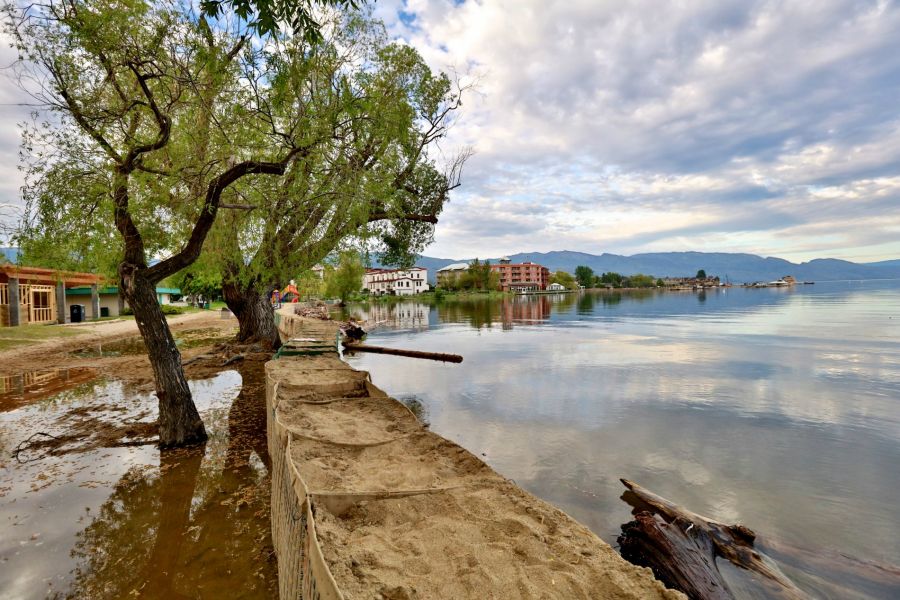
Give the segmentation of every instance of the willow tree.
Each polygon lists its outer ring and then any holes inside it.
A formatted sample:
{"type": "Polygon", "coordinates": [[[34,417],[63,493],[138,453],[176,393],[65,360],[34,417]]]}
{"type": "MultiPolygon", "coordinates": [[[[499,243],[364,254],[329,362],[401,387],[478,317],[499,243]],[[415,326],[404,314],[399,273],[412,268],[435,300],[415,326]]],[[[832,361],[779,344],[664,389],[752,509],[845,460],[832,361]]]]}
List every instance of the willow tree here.
{"type": "Polygon", "coordinates": [[[224,299],[239,320],[238,341],[280,344],[268,296],[275,285],[282,285],[338,249],[375,242],[388,262],[404,263],[432,239],[434,225],[451,189],[457,186],[467,151],[443,156],[437,148],[460,105],[461,90],[447,75],[433,72],[412,47],[389,43],[382,25],[361,14],[345,15],[327,24],[322,40],[311,46],[301,39],[259,55],[258,72],[276,76],[256,79],[255,87],[273,86],[279,90],[280,106],[304,113],[332,134],[330,140],[293,161],[282,178],[249,182],[229,190],[235,204],[247,210],[230,212],[219,224],[207,251],[220,260],[224,299]],[[309,57],[299,62],[296,55],[309,57]]]}
{"type": "MultiPolygon", "coordinates": [[[[47,3],[5,6],[6,26],[18,50],[25,86],[50,113],[45,126],[31,131],[30,143],[42,153],[32,166],[70,162],[84,167],[90,180],[105,183],[104,194],[66,193],[60,200],[59,219],[81,210],[113,226],[119,240],[117,274],[121,292],[132,307],[153,368],[159,405],[160,446],[167,447],[202,441],[207,437],[182,370],[180,355],[154,293],[157,283],[196,261],[228,190],[249,178],[282,176],[296,160],[330,139],[333,132],[318,126],[311,128],[305,114],[287,109],[274,112],[276,90],[248,87],[247,79],[259,77],[249,56],[256,40],[237,20],[233,26],[211,25],[178,0],[147,1],[51,0],[47,3]]],[[[65,185],[65,167],[46,174],[65,185]]]]}

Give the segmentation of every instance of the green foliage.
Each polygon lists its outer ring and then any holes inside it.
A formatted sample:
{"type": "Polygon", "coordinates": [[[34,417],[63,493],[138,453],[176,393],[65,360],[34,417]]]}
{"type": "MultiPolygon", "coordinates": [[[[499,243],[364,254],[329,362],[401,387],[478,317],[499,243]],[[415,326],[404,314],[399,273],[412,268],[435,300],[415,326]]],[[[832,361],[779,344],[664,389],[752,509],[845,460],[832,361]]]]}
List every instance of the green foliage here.
{"type": "Polygon", "coordinates": [[[574,276],[566,271],[558,270],[550,276],[550,283],[558,283],[562,285],[567,289],[577,289],[579,285],[574,276]]]}
{"type": "Polygon", "coordinates": [[[180,289],[184,296],[202,296],[206,301],[222,297],[222,274],[217,270],[213,269],[202,263],[195,264],[174,276],[173,281],[174,285],[180,289]]]}
{"type": "Polygon", "coordinates": [[[614,287],[623,287],[623,282],[625,281],[625,277],[619,273],[613,272],[605,272],[597,278],[598,283],[604,286],[610,285],[614,287]]]}
{"type": "Polygon", "coordinates": [[[593,287],[595,282],[594,277],[594,272],[590,267],[581,265],[583,266],[577,266],[575,272],[575,278],[578,284],[586,288],[593,287]]]}
{"type": "Polygon", "coordinates": [[[629,277],[624,281],[624,287],[639,288],[647,288],[656,286],[656,280],[652,275],[637,274],[629,277]]]}
{"type": "Polygon", "coordinates": [[[704,269],[699,269],[696,275],[697,280],[698,279],[706,279],[707,275],[704,269]]]}
{"type": "MultiPolygon", "coordinates": [[[[165,304],[159,306],[164,315],[181,315],[188,311],[186,311],[185,307],[176,306],[165,304]]],[[[133,316],[134,314],[133,309],[127,305],[121,312],[120,314],[124,316],[133,316]]]]}
{"type": "Polygon", "coordinates": [[[463,272],[451,274],[443,279],[442,287],[447,291],[490,291],[499,289],[499,274],[491,269],[490,261],[481,262],[477,257],[470,264],[467,270],[463,272]]]}
{"type": "Polygon", "coordinates": [[[658,287],[664,287],[665,285],[665,283],[663,279],[659,278],[658,280],[657,278],[656,285],[658,287]]]}
{"type": "Polygon", "coordinates": [[[345,251],[340,253],[338,263],[335,267],[326,268],[325,277],[325,292],[327,296],[340,299],[343,304],[355,293],[360,292],[362,288],[362,279],[365,273],[365,268],[358,253],[353,251],[345,251]]]}
{"type": "Polygon", "coordinates": [[[377,251],[383,264],[407,267],[433,238],[434,225],[449,192],[457,183],[464,155],[442,169],[431,155],[459,104],[459,93],[446,75],[433,73],[412,47],[390,43],[381,24],[361,13],[328,22],[328,35],[309,54],[297,40],[285,40],[282,54],[260,56],[259,71],[274,82],[286,109],[303,112],[309,136],[310,150],[295,159],[283,178],[254,182],[234,188],[242,203],[256,208],[246,211],[230,211],[220,221],[205,250],[221,263],[220,269],[242,285],[259,285],[271,282],[287,282],[333,253],[336,248],[355,247],[364,253],[377,251]]]}
{"type": "Polygon", "coordinates": [[[295,283],[301,298],[305,299],[314,298],[322,298],[325,293],[325,283],[322,277],[310,269],[300,273],[295,279],[295,283]]]}
{"type": "Polygon", "coordinates": [[[346,9],[350,8],[357,9],[362,3],[358,0],[200,0],[201,11],[204,15],[216,18],[224,14],[228,8],[262,35],[277,35],[281,25],[289,25],[296,35],[303,36],[310,44],[322,41],[321,24],[315,20],[313,12],[316,6],[346,9]]]}

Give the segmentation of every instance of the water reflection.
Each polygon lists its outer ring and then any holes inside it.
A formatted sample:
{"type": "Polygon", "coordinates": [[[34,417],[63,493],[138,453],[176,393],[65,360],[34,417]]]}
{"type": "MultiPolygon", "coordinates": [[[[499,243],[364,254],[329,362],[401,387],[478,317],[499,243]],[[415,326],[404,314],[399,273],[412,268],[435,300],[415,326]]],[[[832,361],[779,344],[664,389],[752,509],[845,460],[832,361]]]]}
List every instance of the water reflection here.
{"type": "MultiPolygon", "coordinates": [[[[86,443],[82,437],[33,463],[4,462],[0,514],[5,523],[0,544],[0,589],[15,598],[64,597],[119,598],[135,595],[153,598],[275,597],[277,582],[269,533],[268,494],[268,457],[265,445],[265,418],[262,364],[248,361],[239,372],[229,370],[207,380],[191,382],[192,391],[211,437],[205,446],[161,454],[151,445],[112,447],[86,443]]],[[[75,392],[51,397],[0,415],[0,450],[4,454],[32,431],[41,430],[61,435],[89,422],[97,428],[155,419],[156,398],[136,393],[119,382],[100,382],[75,392]]]]}
{"type": "Polygon", "coordinates": [[[787,290],[709,290],[704,299],[695,293],[588,293],[570,296],[570,302],[535,298],[529,311],[541,319],[524,319],[513,328],[490,328],[483,323],[504,322],[505,304],[432,309],[437,322],[423,333],[381,330],[371,336],[378,345],[460,353],[467,359],[460,366],[361,354],[350,361],[372,373],[375,382],[394,396],[415,396],[427,407],[432,428],[466,447],[534,493],[559,505],[611,543],[630,513],[617,478],[626,477],[697,512],[728,522],[743,522],[761,534],[765,548],[779,548],[784,570],[816,597],[900,598],[900,551],[900,525],[894,500],[900,488],[900,349],[900,285],[882,283],[859,287],[833,284],[787,290]]]}
{"type": "Polygon", "coordinates": [[[72,368],[68,369],[56,369],[33,371],[22,374],[0,376],[0,411],[9,411],[24,406],[37,399],[54,395],[79,386],[96,378],[96,370],[88,368],[72,368]]]}

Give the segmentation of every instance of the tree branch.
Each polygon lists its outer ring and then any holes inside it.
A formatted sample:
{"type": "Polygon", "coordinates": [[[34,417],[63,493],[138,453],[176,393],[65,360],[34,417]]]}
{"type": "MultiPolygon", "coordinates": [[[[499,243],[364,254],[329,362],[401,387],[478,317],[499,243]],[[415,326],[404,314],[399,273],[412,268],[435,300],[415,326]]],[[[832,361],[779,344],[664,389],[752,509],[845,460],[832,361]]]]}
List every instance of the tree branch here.
{"type": "Polygon", "coordinates": [[[148,269],[147,274],[151,281],[157,282],[177,272],[193,263],[199,256],[205,239],[215,220],[222,192],[232,184],[247,175],[258,174],[282,175],[291,161],[298,155],[309,152],[309,147],[305,146],[292,149],[280,162],[246,161],[236,164],[216,177],[209,183],[204,204],[187,243],[180,252],[148,269]]]}
{"type": "Polygon", "coordinates": [[[383,220],[399,220],[419,222],[424,222],[434,224],[438,224],[438,219],[436,215],[409,214],[394,216],[384,212],[377,212],[369,215],[368,221],[369,223],[383,220]]]}

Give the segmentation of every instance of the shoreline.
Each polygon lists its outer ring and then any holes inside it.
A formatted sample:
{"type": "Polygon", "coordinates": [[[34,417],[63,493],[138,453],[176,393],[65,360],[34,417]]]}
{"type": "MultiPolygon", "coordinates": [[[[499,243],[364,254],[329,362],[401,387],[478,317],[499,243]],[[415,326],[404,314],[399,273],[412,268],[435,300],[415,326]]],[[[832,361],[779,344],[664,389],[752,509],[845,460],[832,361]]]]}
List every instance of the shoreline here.
{"type": "Polygon", "coordinates": [[[367,372],[354,370],[335,352],[317,353],[324,344],[334,344],[337,326],[334,322],[305,319],[282,310],[277,320],[282,337],[307,354],[283,356],[266,364],[269,445],[276,467],[273,471],[273,531],[283,597],[309,585],[311,577],[320,592],[333,587],[333,597],[435,597],[684,598],[680,593],[667,589],[646,569],[629,564],[609,545],[564,512],[525,491],[460,446],[426,429],[404,405],[372,384],[367,372]],[[291,566],[297,559],[310,566],[304,580],[291,566]],[[303,526],[291,522],[290,514],[307,515],[303,526]]]}

